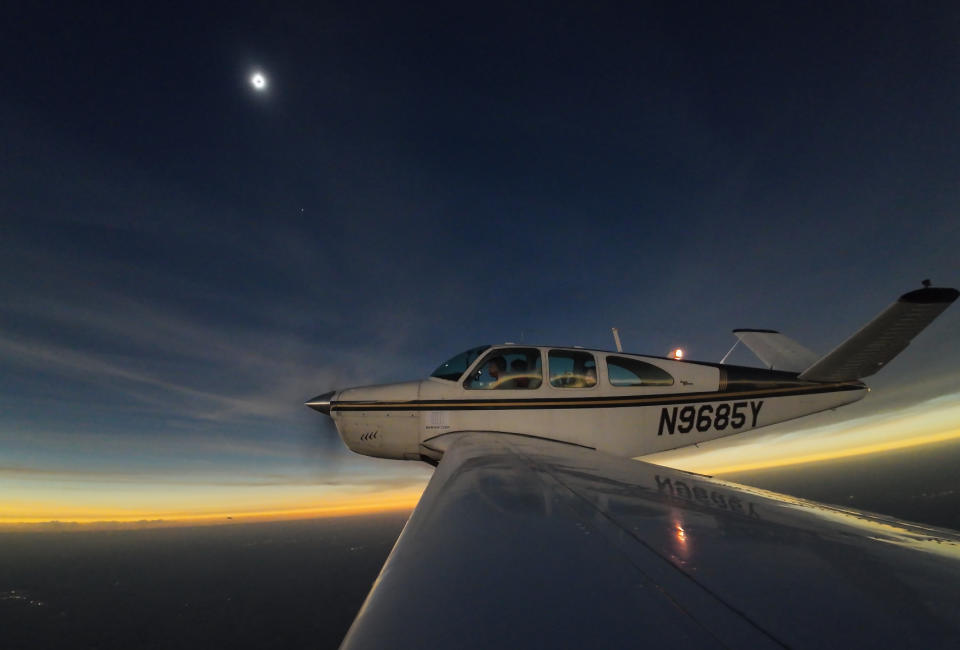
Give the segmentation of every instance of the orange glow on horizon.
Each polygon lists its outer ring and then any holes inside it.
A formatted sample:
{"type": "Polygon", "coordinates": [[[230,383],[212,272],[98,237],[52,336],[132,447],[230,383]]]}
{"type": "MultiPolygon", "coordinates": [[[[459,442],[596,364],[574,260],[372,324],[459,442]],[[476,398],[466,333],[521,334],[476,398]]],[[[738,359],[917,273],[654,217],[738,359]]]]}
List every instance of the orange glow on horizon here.
{"type": "Polygon", "coordinates": [[[828,461],[903,449],[953,440],[960,439],[960,430],[952,430],[917,437],[871,444],[835,451],[822,452],[790,457],[713,468],[703,473],[716,475],[782,467],[803,464],[828,461]]]}
{"type": "Polygon", "coordinates": [[[720,475],[839,460],[960,440],[960,392],[926,401],[910,407],[800,429],[762,433],[755,437],[737,440],[735,436],[696,447],[686,447],[645,457],[646,461],[708,475],[720,475]]]}
{"type": "Polygon", "coordinates": [[[100,528],[140,526],[136,527],[203,525],[265,521],[273,521],[370,514],[395,511],[412,510],[418,502],[422,489],[371,494],[340,498],[322,505],[311,503],[285,507],[279,504],[276,508],[244,510],[240,509],[228,510],[220,506],[218,511],[207,510],[201,511],[177,510],[136,511],[107,507],[73,506],[65,504],[38,503],[4,504],[0,520],[0,530],[46,529],[53,525],[74,525],[100,528]]]}
{"type": "MultiPolygon", "coordinates": [[[[239,486],[228,483],[180,483],[148,474],[134,481],[127,473],[122,475],[45,471],[33,473],[14,467],[0,470],[0,530],[50,530],[73,526],[96,528],[136,528],[203,525],[361,515],[414,509],[429,479],[425,473],[406,475],[345,478],[341,481],[239,486]]],[[[647,456],[642,460],[704,474],[723,475],[838,460],[960,440],[960,392],[906,408],[800,429],[772,432],[753,439],[734,439],[647,456]]],[[[676,531],[678,542],[686,541],[687,533],[682,526],[676,531]]]]}

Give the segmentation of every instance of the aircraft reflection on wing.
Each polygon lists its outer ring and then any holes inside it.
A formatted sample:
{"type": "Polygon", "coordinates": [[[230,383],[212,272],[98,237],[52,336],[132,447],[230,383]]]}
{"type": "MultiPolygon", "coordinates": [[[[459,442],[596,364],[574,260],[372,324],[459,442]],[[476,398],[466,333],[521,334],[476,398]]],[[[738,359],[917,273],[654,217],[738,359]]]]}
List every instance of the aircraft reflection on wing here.
{"type": "Polygon", "coordinates": [[[960,537],[957,533],[817,504],[563,443],[507,434],[466,432],[447,437],[443,459],[348,635],[344,647],[421,646],[424,638],[404,636],[411,630],[429,629],[429,645],[471,647],[539,645],[543,647],[632,646],[640,639],[655,647],[810,647],[843,643],[864,646],[881,644],[947,647],[960,636],[960,537]]]}

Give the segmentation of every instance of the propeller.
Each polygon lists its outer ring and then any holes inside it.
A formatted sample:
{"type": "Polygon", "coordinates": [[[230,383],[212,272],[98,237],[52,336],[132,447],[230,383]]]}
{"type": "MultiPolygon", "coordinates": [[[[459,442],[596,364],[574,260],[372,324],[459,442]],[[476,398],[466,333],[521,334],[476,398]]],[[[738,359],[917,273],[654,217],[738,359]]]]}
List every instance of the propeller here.
{"type": "MultiPolygon", "coordinates": [[[[316,478],[328,478],[339,473],[340,467],[351,453],[343,443],[330,415],[330,403],[337,390],[330,390],[308,400],[304,404],[308,407],[329,417],[318,417],[312,413],[306,420],[307,425],[303,430],[299,441],[304,463],[316,478]]],[[[341,385],[347,378],[342,377],[340,372],[333,372],[320,381],[328,385],[341,385]]]]}

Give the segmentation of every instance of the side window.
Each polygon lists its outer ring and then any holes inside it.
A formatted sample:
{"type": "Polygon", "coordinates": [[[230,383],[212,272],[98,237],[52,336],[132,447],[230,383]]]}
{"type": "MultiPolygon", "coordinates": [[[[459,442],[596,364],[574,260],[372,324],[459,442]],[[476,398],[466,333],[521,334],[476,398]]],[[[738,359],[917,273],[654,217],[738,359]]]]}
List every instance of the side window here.
{"type": "Polygon", "coordinates": [[[672,376],[662,369],[652,364],[634,359],[612,356],[607,356],[606,360],[608,371],[608,377],[611,385],[616,387],[629,386],[670,386],[674,384],[674,380],[672,376]]]}
{"type": "Polygon", "coordinates": [[[555,387],[568,388],[591,388],[597,384],[597,375],[594,357],[590,354],[585,352],[561,350],[550,350],[549,355],[550,385],[555,387]]]}
{"type": "Polygon", "coordinates": [[[481,362],[464,383],[466,389],[537,389],[542,383],[542,368],[541,355],[539,349],[515,348],[502,348],[490,352],[481,362]]]}

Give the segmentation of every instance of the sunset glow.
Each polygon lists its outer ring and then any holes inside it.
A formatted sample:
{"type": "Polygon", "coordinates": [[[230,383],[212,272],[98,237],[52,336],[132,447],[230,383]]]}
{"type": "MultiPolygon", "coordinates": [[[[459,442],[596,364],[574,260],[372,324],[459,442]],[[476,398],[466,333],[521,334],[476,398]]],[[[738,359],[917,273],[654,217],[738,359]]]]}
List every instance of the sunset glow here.
{"type": "Polygon", "coordinates": [[[897,411],[777,434],[760,435],[745,442],[733,438],[713,444],[654,455],[646,459],[691,471],[711,475],[718,475],[856,457],[960,439],[960,394],[953,394],[897,411]]]}
{"type": "Polygon", "coordinates": [[[0,529],[35,524],[48,524],[54,522],[62,524],[96,524],[100,525],[137,523],[148,526],[220,524],[230,522],[315,518],[333,516],[344,516],[413,509],[423,489],[411,488],[372,495],[339,495],[324,499],[293,501],[261,501],[249,507],[227,508],[225,503],[193,505],[171,501],[164,507],[142,510],[118,504],[83,502],[81,497],[62,502],[42,501],[5,502],[0,517],[0,529]]]}
{"type": "MultiPolygon", "coordinates": [[[[0,490],[4,496],[0,509],[0,527],[13,528],[57,522],[101,527],[112,525],[160,526],[306,518],[373,513],[414,508],[427,482],[430,470],[420,464],[396,463],[397,475],[378,474],[366,480],[354,477],[340,485],[300,484],[292,476],[287,484],[235,484],[213,476],[206,483],[193,477],[176,484],[147,474],[139,480],[127,475],[29,470],[24,468],[0,467],[0,490]]],[[[954,394],[896,411],[747,439],[735,437],[721,443],[660,454],[644,459],[705,474],[718,475],[856,457],[960,439],[960,394],[954,394]]]]}

